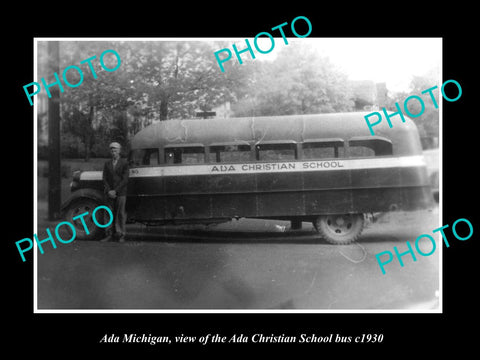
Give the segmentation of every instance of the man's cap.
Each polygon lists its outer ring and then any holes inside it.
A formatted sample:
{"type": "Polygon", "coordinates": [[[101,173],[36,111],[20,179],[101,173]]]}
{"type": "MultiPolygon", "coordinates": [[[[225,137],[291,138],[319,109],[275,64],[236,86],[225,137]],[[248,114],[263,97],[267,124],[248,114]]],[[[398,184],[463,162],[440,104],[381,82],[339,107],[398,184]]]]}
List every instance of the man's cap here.
{"type": "Polygon", "coordinates": [[[116,148],[120,149],[121,147],[121,145],[117,142],[112,142],[109,146],[109,148],[116,148]]]}

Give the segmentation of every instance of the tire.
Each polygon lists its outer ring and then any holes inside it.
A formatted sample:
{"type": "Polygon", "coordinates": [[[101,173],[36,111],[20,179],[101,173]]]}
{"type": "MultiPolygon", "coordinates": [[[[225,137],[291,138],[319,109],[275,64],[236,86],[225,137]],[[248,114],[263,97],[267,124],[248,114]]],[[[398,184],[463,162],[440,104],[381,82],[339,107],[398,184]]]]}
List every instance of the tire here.
{"type": "MultiPolygon", "coordinates": [[[[92,214],[93,210],[98,206],[101,205],[98,201],[87,198],[81,198],[71,203],[66,212],[66,221],[68,221],[74,225],[76,233],[76,239],[83,240],[100,240],[104,235],[104,229],[100,228],[93,223],[92,214]],[[73,221],[73,218],[86,212],[89,214],[73,221]],[[89,233],[86,232],[81,219],[83,219],[87,228],[88,228],[89,233]]],[[[97,221],[102,222],[102,220],[99,220],[99,215],[103,212],[99,211],[96,214],[97,221]]],[[[72,234],[70,228],[66,227],[71,236],[72,234]]]]}
{"type": "Polygon", "coordinates": [[[337,214],[335,215],[320,215],[313,223],[313,224],[320,236],[328,242],[332,244],[342,245],[351,243],[359,237],[364,227],[364,214],[337,214]]]}

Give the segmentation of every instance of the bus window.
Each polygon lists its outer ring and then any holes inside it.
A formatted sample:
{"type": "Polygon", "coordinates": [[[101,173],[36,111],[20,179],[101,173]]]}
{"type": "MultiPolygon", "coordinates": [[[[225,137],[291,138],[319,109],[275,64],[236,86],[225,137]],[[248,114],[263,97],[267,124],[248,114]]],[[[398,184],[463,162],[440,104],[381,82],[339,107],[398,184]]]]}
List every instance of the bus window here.
{"type": "Polygon", "coordinates": [[[129,157],[130,161],[131,164],[135,166],[150,165],[158,165],[158,150],[157,148],[153,148],[151,149],[136,149],[131,152],[129,157]]]}
{"type": "Polygon", "coordinates": [[[384,156],[393,155],[392,144],[388,141],[380,139],[366,139],[364,140],[353,140],[349,141],[349,153],[350,157],[363,157],[384,156]]]}
{"type": "Polygon", "coordinates": [[[196,164],[205,162],[205,155],[204,148],[199,146],[188,146],[184,147],[165,148],[165,164],[196,164]]]}
{"type": "Polygon", "coordinates": [[[250,153],[251,149],[250,145],[220,145],[218,146],[211,146],[209,153],[209,162],[246,162],[250,161],[250,153]]]}
{"type": "Polygon", "coordinates": [[[345,155],[344,145],[342,141],[320,141],[316,142],[308,142],[303,144],[303,159],[316,159],[335,158],[344,157],[345,155]]]}
{"type": "Polygon", "coordinates": [[[181,151],[178,149],[168,148],[170,149],[165,149],[165,163],[168,164],[172,164],[181,163],[181,151]]]}
{"type": "Polygon", "coordinates": [[[294,160],[297,158],[296,149],[296,144],[292,143],[278,143],[276,144],[260,144],[256,145],[256,159],[262,161],[288,160],[294,160]]]}

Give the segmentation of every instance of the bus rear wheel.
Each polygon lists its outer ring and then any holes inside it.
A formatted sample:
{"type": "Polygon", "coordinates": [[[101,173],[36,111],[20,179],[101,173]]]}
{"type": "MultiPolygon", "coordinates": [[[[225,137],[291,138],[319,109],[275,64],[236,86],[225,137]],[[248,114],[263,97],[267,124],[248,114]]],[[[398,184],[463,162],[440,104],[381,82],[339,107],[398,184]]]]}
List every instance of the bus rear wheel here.
{"type": "Polygon", "coordinates": [[[323,239],[332,244],[348,244],[358,239],[364,227],[364,214],[336,214],[334,215],[320,215],[313,223],[314,227],[323,239]]]}

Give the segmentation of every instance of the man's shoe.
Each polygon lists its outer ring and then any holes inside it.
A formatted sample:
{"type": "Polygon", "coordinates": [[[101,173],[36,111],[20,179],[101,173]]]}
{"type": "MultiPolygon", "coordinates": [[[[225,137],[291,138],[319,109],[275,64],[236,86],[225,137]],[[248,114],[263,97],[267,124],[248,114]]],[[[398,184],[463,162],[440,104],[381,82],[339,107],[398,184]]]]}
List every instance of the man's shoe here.
{"type": "Polygon", "coordinates": [[[121,243],[125,242],[125,237],[124,236],[120,236],[118,240],[119,243],[121,243]]]}

